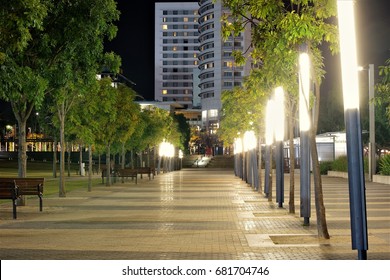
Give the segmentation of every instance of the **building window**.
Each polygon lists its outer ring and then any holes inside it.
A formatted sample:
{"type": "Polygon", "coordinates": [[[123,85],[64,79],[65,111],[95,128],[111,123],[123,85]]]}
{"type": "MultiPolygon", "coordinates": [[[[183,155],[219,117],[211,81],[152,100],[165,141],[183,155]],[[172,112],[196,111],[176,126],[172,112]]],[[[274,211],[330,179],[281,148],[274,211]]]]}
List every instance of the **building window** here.
{"type": "Polygon", "coordinates": [[[163,91],[162,89],[162,94],[165,95],[168,93],[166,89],[164,89],[163,91]]]}
{"type": "Polygon", "coordinates": [[[162,29],[165,30],[169,29],[168,28],[168,25],[164,24],[163,26],[162,24],[162,29]]]}
{"type": "Polygon", "coordinates": [[[218,117],[218,110],[216,109],[212,109],[208,111],[209,117],[218,117]]]}

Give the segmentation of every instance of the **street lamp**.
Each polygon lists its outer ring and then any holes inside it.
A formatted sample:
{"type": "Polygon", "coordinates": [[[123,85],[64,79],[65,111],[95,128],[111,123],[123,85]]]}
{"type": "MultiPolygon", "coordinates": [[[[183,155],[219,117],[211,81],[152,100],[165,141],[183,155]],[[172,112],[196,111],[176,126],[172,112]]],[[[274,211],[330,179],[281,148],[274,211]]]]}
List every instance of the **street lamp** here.
{"type": "Polygon", "coordinates": [[[309,131],[310,127],[309,106],[310,77],[310,61],[308,53],[304,52],[299,55],[299,109],[300,131],[300,216],[304,218],[304,225],[309,225],[311,213],[311,202],[310,179],[310,162],[309,131]]]}
{"type": "Polygon", "coordinates": [[[271,161],[272,157],[271,155],[272,151],[272,146],[274,139],[274,114],[275,110],[274,106],[274,102],[271,98],[267,103],[266,112],[266,127],[265,138],[266,142],[265,159],[265,171],[264,190],[265,196],[272,200],[272,165],[271,161]]]}
{"type": "Polygon", "coordinates": [[[282,208],[284,200],[284,151],[283,147],[284,133],[284,92],[282,87],[277,87],[275,90],[275,115],[276,113],[275,120],[275,131],[276,152],[275,156],[276,160],[276,195],[277,197],[276,202],[278,202],[279,207],[282,208]]]}
{"type": "Polygon", "coordinates": [[[374,97],[374,64],[369,64],[368,68],[363,67],[359,67],[359,71],[368,70],[369,95],[369,151],[369,155],[368,159],[369,167],[369,177],[370,181],[373,181],[373,177],[376,173],[376,154],[375,131],[375,106],[373,101],[374,97]]]}
{"type": "Polygon", "coordinates": [[[352,249],[358,249],[358,259],[367,259],[368,241],[367,227],[366,206],[365,188],[361,134],[361,129],[359,107],[358,75],[357,70],[357,60],[356,41],[354,11],[354,0],[337,0],[340,47],[343,93],[344,99],[344,108],[346,131],[347,145],[348,173],[350,204],[352,249]]]}

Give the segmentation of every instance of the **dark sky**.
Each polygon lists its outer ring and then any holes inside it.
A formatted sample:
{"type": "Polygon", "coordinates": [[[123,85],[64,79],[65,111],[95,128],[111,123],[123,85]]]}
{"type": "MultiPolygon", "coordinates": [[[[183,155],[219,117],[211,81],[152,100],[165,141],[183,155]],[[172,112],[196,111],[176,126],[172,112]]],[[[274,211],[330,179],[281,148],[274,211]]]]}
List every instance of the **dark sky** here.
{"type": "Polygon", "coordinates": [[[119,30],[116,37],[113,41],[106,44],[107,48],[122,56],[122,68],[124,76],[136,83],[134,89],[147,100],[154,100],[154,12],[155,2],[195,2],[193,1],[164,1],[144,0],[135,2],[128,0],[117,0],[118,8],[121,12],[120,20],[117,25],[119,30]]]}
{"type": "MultiPolygon", "coordinates": [[[[123,74],[128,78],[136,83],[134,89],[148,100],[154,99],[154,26],[154,0],[148,0],[138,1],[136,6],[134,2],[127,0],[117,0],[118,8],[121,12],[121,18],[117,25],[119,29],[116,39],[107,44],[107,48],[114,51],[122,57],[122,62],[123,74]]],[[[375,66],[384,65],[386,58],[390,58],[390,0],[356,0],[356,15],[359,64],[364,65],[371,63],[375,64],[375,66]]],[[[323,91],[327,91],[334,87],[334,83],[339,83],[340,76],[339,55],[333,56],[324,51],[326,70],[328,74],[325,77],[323,91]]],[[[179,1],[156,1],[159,2],[181,2],[179,1]]],[[[180,1],[183,2],[193,2],[191,1],[180,1]]]]}

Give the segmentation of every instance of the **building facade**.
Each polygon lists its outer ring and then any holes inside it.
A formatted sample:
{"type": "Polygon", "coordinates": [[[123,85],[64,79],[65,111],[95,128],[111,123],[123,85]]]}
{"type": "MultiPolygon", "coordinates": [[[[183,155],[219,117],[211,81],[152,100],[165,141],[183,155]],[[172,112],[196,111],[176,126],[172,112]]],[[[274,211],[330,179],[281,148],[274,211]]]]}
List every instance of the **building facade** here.
{"type": "Polygon", "coordinates": [[[198,66],[198,56],[199,50],[198,35],[198,11],[199,7],[197,2],[184,3],[180,2],[172,2],[168,3],[155,3],[155,81],[154,85],[155,95],[155,100],[165,102],[176,102],[183,105],[186,108],[193,108],[193,102],[194,88],[198,87],[194,83],[194,71],[198,66]]]}
{"type": "Polygon", "coordinates": [[[200,91],[202,115],[202,126],[210,134],[214,134],[218,128],[220,119],[222,106],[221,101],[222,92],[242,85],[243,78],[250,74],[250,61],[244,66],[237,66],[231,53],[235,50],[245,50],[250,46],[251,38],[250,29],[248,28],[236,37],[231,36],[225,42],[222,38],[221,16],[225,14],[229,14],[229,10],[222,6],[221,1],[205,0],[199,0],[199,65],[200,73],[199,77],[200,81],[200,91]]]}

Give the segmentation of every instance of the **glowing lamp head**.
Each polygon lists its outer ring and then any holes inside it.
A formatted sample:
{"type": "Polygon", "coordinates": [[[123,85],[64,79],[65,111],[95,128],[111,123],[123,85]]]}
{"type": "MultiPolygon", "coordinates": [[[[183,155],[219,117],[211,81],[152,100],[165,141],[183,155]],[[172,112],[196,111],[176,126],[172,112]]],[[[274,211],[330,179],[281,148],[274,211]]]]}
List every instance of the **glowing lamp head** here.
{"type": "Polygon", "coordinates": [[[350,0],[338,0],[337,2],[340,45],[341,68],[342,72],[342,82],[344,102],[344,110],[353,109],[359,109],[358,71],[357,73],[358,66],[357,61],[356,38],[354,11],[354,1],[350,0]]]}

